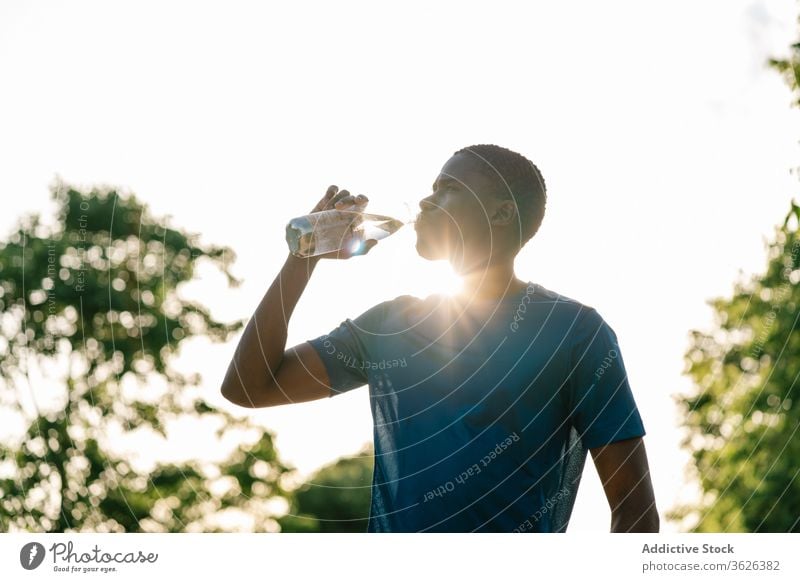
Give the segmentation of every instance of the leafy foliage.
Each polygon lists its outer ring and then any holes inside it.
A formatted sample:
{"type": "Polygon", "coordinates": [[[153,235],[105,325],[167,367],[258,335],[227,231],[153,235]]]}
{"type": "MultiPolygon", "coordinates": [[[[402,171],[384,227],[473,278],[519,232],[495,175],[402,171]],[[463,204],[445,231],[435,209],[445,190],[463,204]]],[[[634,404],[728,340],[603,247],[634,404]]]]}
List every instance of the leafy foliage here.
{"type": "Polygon", "coordinates": [[[279,519],[282,532],[366,532],[370,508],[372,475],[374,463],[372,445],[369,444],[355,456],[342,458],[335,462],[320,469],[304,484],[293,493],[293,501],[290,513],[279,519]]]}
{"type": "MultiPolygon", "coordinates": [[[[800,377],[800,286],[800,207],[793,200],[790,209],[768,245],[768,265],[765,273],[736,284],[733,297],[710,300],[716,316],[715,329],[707,333],[692,329],[690,347],[685,356],[686,371],[693,379],[696,389],[694,394],[676,398],[686,418],[687,434],[682,445],[692,451],[694,472],[704,493],[701,503],[677,506],[667,517],[693,522],[689,529],[699,532],[796,532],[800,531],[800,432],[800,406],[798,381],[800,377]]],[[[800,105],[800,43],[794,43],[788,59],[769,59],[768,64],[782,74],[795,96],[794,105],[800,105]]]]}
{"type": "Polygon", "coordinates": [[[769,263],[766,273],[736,286],[733,298],[717,298],[709,302],[716,311],[716,329],[710,332],[692,331],[691,346],[686,355],[687,372],[693,379],[698,391],[692,395],[678,397],[688,431],[682,445],[693,450],[694,469],[705,494],[700,506],[679,506],[669,515],[674,519],[694,519],[693,532],[800,532],[800,471],[796,463],[800,455],[800,311],[800,237],[798,233],[800,206],[792,202],[791,209],[769,248],[769,263]]]}
{"type": "Polygon", "coordinates": [[[229,248],[199,244],[197,236],[169,226],[165,219],[155,219],[135,196],[121,196],[111,188],[97,188],[85,193],[58,180],[50,190],[57,209],[53,224],[44,224],[38,215],[25,216],[0,248],[0,404],[25,419],[25,435],[0,449],[0,529],[14,531],[68,532],[73,531],[225,531],[238,528],[229,514],[238,512],[239,522],[252,521],[248,530],[277,530],[274,500],[286,499],[280,477],[290,469],[278,461],[271,434],[206,403],[197,389],[199,374],[184,376],[171,364],[183,341],[202,336],[216,342],[225,341],[244,324],[217,322],[202,304],[181,297],[180,286],[193,279],[196,263],[207,260],[225,275],[230,287],[240,284],[228,271],[236,256],[229,248]],[[169,422],[188,416],[217,424],[216,436],[221,439],[233,432],[255,435],[255,439],[220,464],[191,460],[177,464],[157,462],[149,471],[138,468],[113,446],[111,435],[143,432],[166,440],[169,422]],[[55,394],[41,399],[45,387],[55,394]]]}

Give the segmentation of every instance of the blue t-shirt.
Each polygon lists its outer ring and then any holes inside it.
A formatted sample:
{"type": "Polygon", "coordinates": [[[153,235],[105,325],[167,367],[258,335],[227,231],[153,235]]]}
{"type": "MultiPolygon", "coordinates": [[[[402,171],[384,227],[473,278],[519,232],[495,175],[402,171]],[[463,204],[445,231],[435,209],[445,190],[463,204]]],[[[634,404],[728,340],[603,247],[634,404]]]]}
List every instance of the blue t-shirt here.
{"type": "Polygon", "coordinates": [[[595,309],[530,282],[526,289],[499,300],[476,300],[465,306],[448,297],[435,294],[423,300],[406,294],[376,305],[354,319],[346,319],[335,330],[309,341],[323,359],[335,395],[368,383],[374,430],[375,461],[368,532],[564,532],[570,519],[588,449],[646,434],[630,387],[615,333],[595,309]]]}

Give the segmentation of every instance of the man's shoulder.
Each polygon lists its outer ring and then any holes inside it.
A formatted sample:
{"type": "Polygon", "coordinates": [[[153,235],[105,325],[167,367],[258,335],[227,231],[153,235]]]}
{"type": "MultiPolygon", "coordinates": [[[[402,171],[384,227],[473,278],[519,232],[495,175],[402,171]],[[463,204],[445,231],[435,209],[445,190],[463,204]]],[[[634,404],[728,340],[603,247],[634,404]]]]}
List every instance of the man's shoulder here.
{"type": "MultiPolygon", "coordinates": [[[[592,304],[558,292],[537,283],[530,283],[523,296],[530,298],[524,303],[533,302],[548,306],[557,311],[559,315],[578,320],[583,324],[598,324],[605,321],[592,304]]],[[[431,311],[447,299],[446,295],[437,293],[422,297],[409,294],[403,294],[376,304],[368,311],[375,317],[384,320],[393,316],[431,311]]]]}
{"type": "Polygon", "coordinates": [[[609,334],[616,340],[616,332],[613,327],[598,310],[591,304],[560,294],[537,285],[537,294],[545,301],[550,301],[562,307],[563,321],[564,325],[568,325],[575,342],[592,341],[600,332],[609,334]]]}
{"type": "Polygon", "coordinates": [[[537,283],[534,286],[534,298],[537,302],[553,304],[571,313],[580,314],[592,312],[596,313],[595,308],[587,303],[547,288],[537,283]]]}
{"type": "Polygon", "coordinates": [[[355,321],[362,324],[369,322],[373,324],[380,324],[388,318],[419,305],[422,300],[411,295],[404,294],[391,299],[384,300],[373,305],[356,318],[355,321]]]}
{"type": "MultiPolygon", "coordinates": [[[[566,312],[576,315],[586,314],[590,317],[600,317],[593,305],[550,289],[538,283],[530,283],[524,294],[528,296],[530,301],[545,304],[552,304],[566,312]]],[[[405,294],[386,300],[375,305],[372,309],[379,310],[385,315],[410,310],[419,310],[427,307],[431,309],[447,301],[447,294],[435,293],[422,298],[414,295],[405,294]]]]}
{"type": "Polygon", "coordinates": [[[389,313],[395,312],[410,308],[416,307],[422,304],[424,300],[412,295],[404,294],[393,298],[385,300],[376,305],[376,307],[380,307],[384,312],[389,313]]]}

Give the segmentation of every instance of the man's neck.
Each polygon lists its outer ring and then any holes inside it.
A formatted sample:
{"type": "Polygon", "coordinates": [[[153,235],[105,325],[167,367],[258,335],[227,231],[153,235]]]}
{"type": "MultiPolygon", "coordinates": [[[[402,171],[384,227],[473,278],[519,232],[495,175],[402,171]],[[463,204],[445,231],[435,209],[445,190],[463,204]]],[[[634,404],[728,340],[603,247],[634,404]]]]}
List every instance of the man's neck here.
{"type": "Polygon", "coordinates": [[[514,272],[513,259],[491,263],[482,267],[472,269],[467,272],[460,273],[462,280],[462,290],[458,293],[459,297],[468,298],[472,300],[499,300],[508,295],[512,295],[520,291],[527,286],[527,283],[517,278],[514,272]]]}

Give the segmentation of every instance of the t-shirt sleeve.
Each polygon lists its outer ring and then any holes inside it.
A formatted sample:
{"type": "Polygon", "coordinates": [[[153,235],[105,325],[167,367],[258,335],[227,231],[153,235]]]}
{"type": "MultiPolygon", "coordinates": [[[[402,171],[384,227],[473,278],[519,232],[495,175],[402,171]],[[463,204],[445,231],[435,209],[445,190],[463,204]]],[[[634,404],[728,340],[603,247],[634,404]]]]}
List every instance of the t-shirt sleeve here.
{"type": "Polygon", "coordinates": [[[616,441],[642,436],[646,434],[629,382],[616,334],[595,309],[589,308],[578,321],[570,352],[571,365],[569,382],[571,419],[582,440],[584,447],[588,449],[609,444],[616,441]]]}
{"type": "Polygon", "coordinates": [[[349,391],[368,382],[367,367],[363,364],[370,361],[370,345],[379,334],[387,303],[383,302],[372,307],[354,319],[347,318],[330,332],[307,341],[316,349],[326,368],[332,387],[331,396],[349,391]]]}

